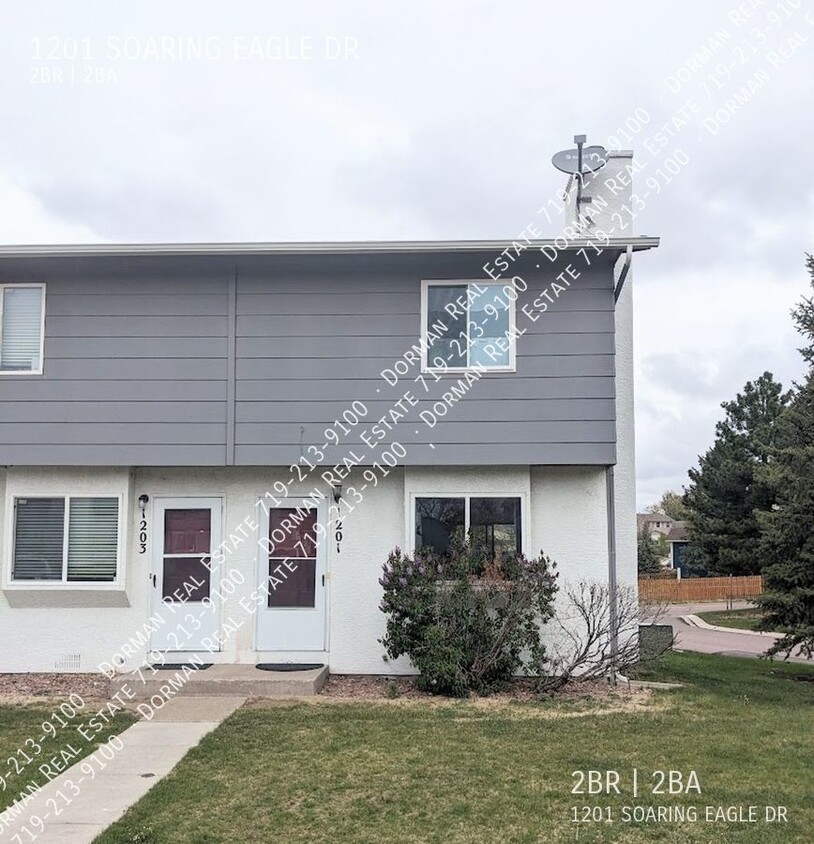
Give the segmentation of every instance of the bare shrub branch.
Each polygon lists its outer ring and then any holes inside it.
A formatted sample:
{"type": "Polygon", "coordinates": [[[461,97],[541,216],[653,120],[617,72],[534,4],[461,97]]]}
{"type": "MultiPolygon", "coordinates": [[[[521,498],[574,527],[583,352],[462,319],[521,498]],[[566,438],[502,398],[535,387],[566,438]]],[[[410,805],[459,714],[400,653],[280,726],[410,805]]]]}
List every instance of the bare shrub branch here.
{"type": "Polygon", "coordinates": [[[540,691],[549,692],[562,687],[576,678],[587,680],[613,676],[617,673],[623,673],[639,661],[639,624],[658,624],[666,612],[666,605],[650,602],[639,603],[635,587],[624,585],[618,586],[615,591],[617,646],[614,652],[612,632],[612,592],[607,582],[582,579],[564,585],[561,589],[553,619],[547,630],[551,639],[547,644],[547,659],[541,671],[539,685],[540,691]]]}

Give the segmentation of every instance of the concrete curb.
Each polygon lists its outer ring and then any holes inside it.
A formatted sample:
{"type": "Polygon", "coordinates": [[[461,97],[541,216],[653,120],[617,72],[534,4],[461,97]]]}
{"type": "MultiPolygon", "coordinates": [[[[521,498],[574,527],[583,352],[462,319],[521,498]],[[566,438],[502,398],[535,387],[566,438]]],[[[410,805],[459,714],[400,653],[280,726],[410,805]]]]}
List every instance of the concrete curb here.
{"type": "Polygon", "coordinates": [[[689,615],[680,616],[680,619],[690,626],[725,633],[749,635],[773,639],[781,638],[781,634],[762,631],[755,631],[709,624],[705,621],[696,615],[691,614],[689,615]]]}

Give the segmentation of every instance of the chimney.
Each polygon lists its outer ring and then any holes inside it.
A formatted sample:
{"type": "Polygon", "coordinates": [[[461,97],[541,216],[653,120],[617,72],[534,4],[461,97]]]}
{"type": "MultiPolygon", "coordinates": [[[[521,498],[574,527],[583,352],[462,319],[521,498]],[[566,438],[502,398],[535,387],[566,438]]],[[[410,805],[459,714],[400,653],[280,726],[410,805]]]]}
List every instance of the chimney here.
{"type": "Polygon", "coordinates": [[[620,150],[607,152],[607,163],[597,171],[584,174],[579,215],[577,211],[578,178],[575,174],[570,177],[565,190],[565,227],[577,227],[583,237],[595,237],[598,230],[608,237],[622,237],[633,234],[635,220],[631,216],[632,181],[634,169],[632,150],[620,150]]]}

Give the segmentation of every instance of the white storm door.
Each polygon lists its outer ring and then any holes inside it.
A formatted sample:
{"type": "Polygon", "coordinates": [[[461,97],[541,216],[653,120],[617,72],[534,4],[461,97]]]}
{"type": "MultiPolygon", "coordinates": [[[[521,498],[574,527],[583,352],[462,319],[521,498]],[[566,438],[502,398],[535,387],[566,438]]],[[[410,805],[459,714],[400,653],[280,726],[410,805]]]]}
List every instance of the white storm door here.
{"type": "Polygon", "coordinates": [[[257,611],[256,651],[322,651],[325,647],[326,587],[326,541],[319,538],[318,523],[325,524],[324,502],[317,503],[300,499],[283,499],[279,506],[271,508],[261,524],[260,554],[258,567],[259,585],[263,599],[257,611]]]}
{"type": "Polygon", "coordinates": [[[163,622],[152,634],[151,646],[154,650],[181,651],[221,650],[215,638],[220,628],[220,603],[217,599],[219,580],[219,566],[212,564],[212,551],[221,545],[222,501],[218,498],[156,498],[153,510],[153,565],[151,574],[152,614],[160,617],[163,622]]]}

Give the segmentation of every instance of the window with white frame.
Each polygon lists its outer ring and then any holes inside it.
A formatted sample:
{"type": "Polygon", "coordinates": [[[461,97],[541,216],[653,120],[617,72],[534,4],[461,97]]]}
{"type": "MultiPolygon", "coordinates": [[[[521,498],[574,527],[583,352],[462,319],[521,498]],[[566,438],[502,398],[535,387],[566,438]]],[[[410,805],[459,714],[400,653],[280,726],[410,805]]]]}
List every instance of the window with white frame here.
{"type": "Polygon", "coordinates": [[[17,497],[14,501],[14,524],[12,562],[12,582],[95,583],[113,583],[117,580],[119,539],[119,497],[50,496],[46,497],[17,497]]]}
{"type": "Polygon", "coordinates": [[[19,285],[5,284],[0,286],[0,374],[41,374],[42,369],[45,285],[23,284],[19,285]]]}
{"type": "Polygon", "coordinates": [[[515,364],[515,339],[514,334],[515,314],[514,303],[507,298],[504,284],[479,281],[441,281],[432,280],[423,282],[422,297],[422,339],[423,369],[431,371],[462,370],[479,367],[495,371],[513,371],[515,364]]]}
{"type": "Polygon", "coordinates": [[[498,558],[504,553],[522,553],[521,498],[516,496],[423,496],[415,498],[414,513],[415,548],[430,547],[441,553],[448,551],[453,540],[460,540],[468,535],[472,543],[486,552],[490,559],[498,558]]]}

